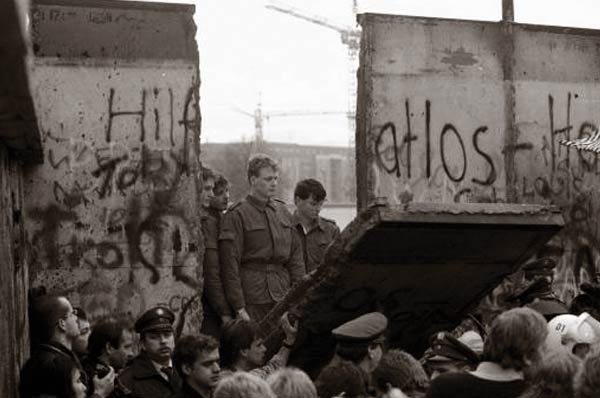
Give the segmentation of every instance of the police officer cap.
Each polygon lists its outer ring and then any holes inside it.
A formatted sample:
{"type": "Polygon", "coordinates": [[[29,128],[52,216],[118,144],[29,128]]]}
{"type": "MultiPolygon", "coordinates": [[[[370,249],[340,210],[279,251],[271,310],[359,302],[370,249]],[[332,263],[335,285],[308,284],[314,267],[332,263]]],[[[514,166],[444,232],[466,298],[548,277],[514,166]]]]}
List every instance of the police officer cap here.
{"type": "Polygon", "coordinates": [[[332,330],[332,333],[339,342],[355,343],[368,342],[372,341],[382,336],[388,325],[388,319],[382,313],[376,312],[372,312],[361,316],[343,324],[332,330]]]}
{"type": "Polygon", "coordinates": [[[175,316],[173,312],[167,308],[158,306],[148,310],[141,315],[135,323],[135,329],[137,333],[141,333],[151,331],[173,331],[172,326],[175,319],[175,316]]]}
{"type": "Polygon", "coordinates": [[[438,332],[432,339],[430,352],[426,359],[429,361],[444,362],[453,361],[457,361],[471,363],[476,363],[479,361],[479,357],[472,349],[449,333],[445,332],[438,332]]]}

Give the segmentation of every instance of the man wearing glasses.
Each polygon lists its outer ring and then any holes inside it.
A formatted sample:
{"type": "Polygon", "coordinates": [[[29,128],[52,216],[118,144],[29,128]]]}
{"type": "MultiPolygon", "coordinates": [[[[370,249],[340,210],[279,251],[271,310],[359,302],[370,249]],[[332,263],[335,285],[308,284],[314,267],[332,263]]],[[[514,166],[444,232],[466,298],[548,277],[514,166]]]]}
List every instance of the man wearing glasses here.
{"type": "MultiPolygon", "coordinates": [[[[56,356],[72,361],[82,374],[84,373],[77,357],[72,350],[74,341],[80,336],[77,314],[68,299],[61,296],[43,295],[31,300],[29,311],[30,331],[33,354],[25,364],[21,372],[20,394],[22,398],[41,396],[49,393],[43,389],[51,387],[45,383],[41,382],[45,376],[52,373],[56,356]]],[[[94,384],[95,397],[105,398],[113,391],[115,373],[111,367],[108,373],[103,378],[96,377],[86,382],[94,384]]]]}

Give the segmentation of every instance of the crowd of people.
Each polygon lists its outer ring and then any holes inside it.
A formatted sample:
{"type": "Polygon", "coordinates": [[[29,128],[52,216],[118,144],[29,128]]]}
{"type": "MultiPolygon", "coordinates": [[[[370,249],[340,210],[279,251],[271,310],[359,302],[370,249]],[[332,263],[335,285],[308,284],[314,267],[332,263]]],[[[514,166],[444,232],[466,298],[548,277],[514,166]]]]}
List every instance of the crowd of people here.
{"type": "Polygon", "coordinates": [[[335,352],[325,366],[319,369],[300,369],[288,366],[290,355],[297,347],[299,320],[286,313],[280,319],[281,337],[266,342],[259,323],[301,278],[319,266],[326,248],[340,232],[335,223],[319,216],[326,194],[322,184],[313,179],[299,181],[294,192],[295,211],[290,213],[284,203],[275,199],[278,177],[278,165],[267,155],[257,155],[248,162],[249,193],[246,198],[229,207],[228,180],[208,169],[202,169],[203,190],[201,200],[205,216],[202,225],[205,249],[204,260],[203,323],[200,331],[179,336],[174,331],[175,314],[163,305],[150,308],[133,322],[111,318],[89,321],[83,309],[74,307],[66,297],[49,294],[38,294],[30,298],[29,320],[32,354],[21,370],[20,385],[21,398],[252,398],[419,397],[588,398],[600,396],[600,327],[594,298],[574,300],[570,312],[545,317],[533,306],[522,306],[499,313],[488,325],[469,318],[453,331],[442,331],[431,336],[429,348],[418,359],[409,353],[412,347],[388,347],[389,319],[381,312],[364,314],[330,330],[335,342],[335,352]]]}

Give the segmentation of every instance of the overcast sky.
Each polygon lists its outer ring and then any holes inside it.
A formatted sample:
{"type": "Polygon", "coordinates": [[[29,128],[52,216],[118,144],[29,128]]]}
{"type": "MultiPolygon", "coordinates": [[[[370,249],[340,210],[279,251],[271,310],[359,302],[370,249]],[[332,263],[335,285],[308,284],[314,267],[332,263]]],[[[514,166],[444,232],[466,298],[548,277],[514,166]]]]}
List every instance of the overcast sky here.
{"type": "MultiPolygon", "coordinates": [[[[330,115],[281,116],[264,119],[264,138],[269,141],[322,145],[347,146],[350,136],[347,119],[343,112],[347,111],[350,92],[348,52],[338,32],[267,8],[268,0],[195,0],[198,31],[197,39],[200,51],[202,142],[229,142],[252,138],[255,131],[253,117],[243,113],[254,113],[260,98],[263,112],[340,112],[330,115]]],[[[501,19],[501,0],[358,0],[358,11],[453,18],[497,21],[501,19]]],[[[516,22],[593,28],[600,29],[600,0],[514,0],[516,22]]],[[[326,19],[339,26],[357,27],[352,10],[352,0],[282,0],[278,2],[326,19]]]]}

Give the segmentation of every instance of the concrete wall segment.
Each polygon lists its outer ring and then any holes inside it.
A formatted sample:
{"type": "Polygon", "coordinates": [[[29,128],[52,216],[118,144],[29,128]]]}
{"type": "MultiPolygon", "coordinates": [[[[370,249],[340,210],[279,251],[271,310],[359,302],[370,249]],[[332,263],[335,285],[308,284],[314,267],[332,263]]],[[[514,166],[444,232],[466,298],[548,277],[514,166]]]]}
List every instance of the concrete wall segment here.
{"type": "Polygon", "coordinates": [[[198,97],[199,79],[197,51],[192,30],[179,26],[192,22],[193,6],[104,1],[80,2],[37,2],[33,30],[46,33],[34,37],[34,44],[38,44],[33,92],[41,127],[46,163],[27,172],[26,203],[29,215],[27,224],[33,256],[30,280],[33,286],[45,285],[50,291],[67,295],[74,304],[83,307],[93,321],[109,315],[132,320],[148,308],[160,304],[171,308],[177,315],[176,334],[199,329],[202,318],[201,308],[203,241],[197,200],[200,184],[198,179],[200,120],[198,97]],[[109,22],[101,24],[88,16],[100,10],[109,22]],[[101,47],[112,41],[113,50],[102,52],[101,47]],[[179,25],[165,36],[162,30],[179,25]]]}
{"type": "Polygon", "coordinates": [[[558,140],[588,136],[597,130],[600,98],[598,90],[600,51],[600,31],[593,30],[516,24],[365,14],[359,18],[363,30],[357,114],[357,172],[359,208],[364,209],[369,202],[383,196],[393,205],[406,201],[447,202],[505,202],[553,204],[560,205],[567,220],[567,227],[539,255],[550,255],[557,259],[556,283],[558,296],[568,301],[577,293],[581,282],[598,280],[600,246],[599,231],[594,221],[600,207],[597,155],[580,153],[560,145],[558,140]]]}

